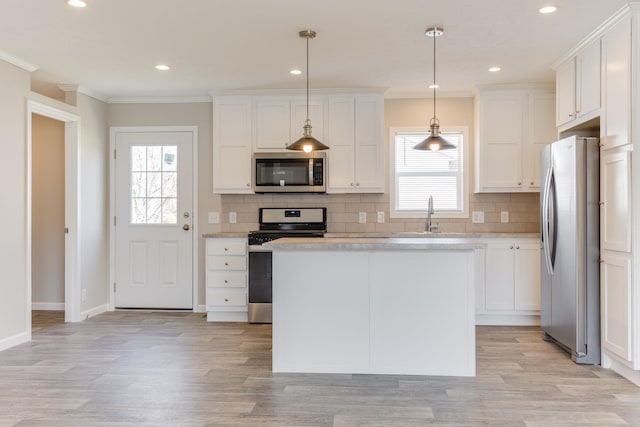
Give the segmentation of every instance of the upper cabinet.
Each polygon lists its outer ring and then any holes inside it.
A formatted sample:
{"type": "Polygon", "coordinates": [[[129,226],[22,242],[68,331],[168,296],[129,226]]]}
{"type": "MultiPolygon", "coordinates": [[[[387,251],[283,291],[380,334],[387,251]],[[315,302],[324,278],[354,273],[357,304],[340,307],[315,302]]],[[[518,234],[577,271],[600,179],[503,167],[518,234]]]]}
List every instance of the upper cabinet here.
{"type": "Polygon", "coordinates": [[[328,154],[328,182],[327,193],[383,193],[385,172],[384,163],[383,111],[384,107],[382,93],[374,95],[343,95],[329,96],[328,103],[328,119],[327,124],[328,134],[327,143],[330,147],[328,154]]]}
{"type": "MultiPolygon", "coordinates": [[[[255,151],[264,151],[285,150],[287,146],[303,136],[303,128],[307,115],[307,108],[306,97],[274,96],[255,97],[255,151]]],[[[324,143],[324,97],[315,96],[309,98],[309,116],[312,126],[312,136],[324,143]]]]}
{"type": "Polygon", "coordinates": [[[603,117],[601,121],[601,143],[604,149],[608,149],[625,145],[630,143],[632,78],[631,73],[631,62],[632,58],[631,43],[631,18],[627,17],[621,21],[603,36],[602,40],[603,54],[603,102],[604,106],[603,117]]]}
{"type": "Polygon", "coordinates": [[[252,107],[251,98],[247,96],[240,96],[236,97],[224,97],[214,100],[213,109],[213,187],[215,193],[252,193],[251,176],[252,132],[252,107]]]}
{"type": "Polygon", "coordinates": [[[331,148],[328,152],[328,165],[327,192],[340,193],[384,193],[384,139],[383,126],[384,108],[383,93],[367,93],[315,94],[310,96],[308,104],[305,95],[274,95],[220,96],[215,98],[213,114],[214,193],[243,194],[252,193],[252,153],[263,151],[285,151],[287,146],[303,136],[303,127],[308,114],[311,121],[313,136],[331,148]]]}
{"type": "Polygon", "coordinates": [[[499,87],[480,88],[475,100],[476,128],[475,161],[475,192],[539,192],[539,156],[541,147],[556,140],[555,115],[555,96],[552,90],[543,88],[529,88],[499,87]]]}
{"type": "Polygon", "coordinates": [[[557,96],[556,113],[556,125],[563,128],[570,127],[591,119],[599,115],[600,107],[601,48],[599,40],[587,46],[576,54],[560,64],[556,69],[556,92],[557,96]]]}

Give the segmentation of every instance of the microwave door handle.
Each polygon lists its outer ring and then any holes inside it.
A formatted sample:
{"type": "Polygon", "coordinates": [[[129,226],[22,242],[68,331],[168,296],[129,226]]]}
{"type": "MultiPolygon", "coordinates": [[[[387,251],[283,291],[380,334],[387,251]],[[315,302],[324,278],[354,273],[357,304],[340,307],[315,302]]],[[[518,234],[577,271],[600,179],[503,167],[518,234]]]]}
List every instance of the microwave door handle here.
{"type": "Polygon", "coordinates": [[[309,159],[308,175],[309,185],[314,185],[314,160],[313,158],[309,159]]]}

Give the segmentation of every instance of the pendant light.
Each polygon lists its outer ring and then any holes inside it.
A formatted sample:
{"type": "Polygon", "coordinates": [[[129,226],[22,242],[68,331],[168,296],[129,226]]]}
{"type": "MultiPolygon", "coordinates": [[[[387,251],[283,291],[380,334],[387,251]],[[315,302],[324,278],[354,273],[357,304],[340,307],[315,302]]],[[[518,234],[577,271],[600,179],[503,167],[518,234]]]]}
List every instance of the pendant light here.
{"type": "Polygon", "coordinates": [[[306,39],[306,119],[303,128],[303,136],[293,143],[286,147],[288,149],[308,152],[328,149],[330,148],[311,136],[312,127],[309,115],[309,39],[315,38],[316,32],[312,30],[304,30],[299,32],[299,37],[306,39]]]}
{"type": "Polygon", "coordinates": [[[436,116],[436,89],[438,86],[436,83],[436,38],[443,35],[444,31],[442,27],[430,27],[425,32],[426,36],[433,38],[433,84],[429,87],[433,89],[433,116],[430,121],[430,136],[413,147],[414,149],[436,151],[456,148],[456,146],[440,136],[440,132],[439,121],[436,116]]]}

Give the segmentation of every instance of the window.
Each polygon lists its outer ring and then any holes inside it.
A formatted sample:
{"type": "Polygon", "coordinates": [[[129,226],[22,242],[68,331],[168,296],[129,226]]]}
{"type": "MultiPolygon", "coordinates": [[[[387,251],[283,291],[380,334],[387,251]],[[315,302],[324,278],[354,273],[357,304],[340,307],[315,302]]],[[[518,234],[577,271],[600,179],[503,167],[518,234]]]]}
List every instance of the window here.
{"type": "Polygon", "coordinates": [[[177,224],[177,146],[142,146],[131,146],[131,224],[177,224]]]}
{"type": "Polygon", "coordinates": [[[427,129],[392,128],[390,137],[391,143],[390,187],[391,191],[391,217],[406,218],[425,217],[429,196],[433,196],[435,216],[442,218],[468,218],[468,152],[467,148],[468,131],[467,127],[452,127],[441,129],[443,137],[457,146],[456,149],[433,152],[413,149],[414,145],[425,139],[428,135],[427,129]]]}

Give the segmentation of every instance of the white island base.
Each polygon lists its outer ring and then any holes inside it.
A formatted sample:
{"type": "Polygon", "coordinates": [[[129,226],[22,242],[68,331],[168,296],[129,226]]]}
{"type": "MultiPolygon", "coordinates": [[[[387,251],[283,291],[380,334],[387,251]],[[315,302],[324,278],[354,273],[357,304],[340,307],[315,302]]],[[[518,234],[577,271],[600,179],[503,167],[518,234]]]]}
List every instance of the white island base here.
{"type": "Polygon", "coordinates": [[[298,239],[279,239],[269,244],[273,250],[273,335],[272,368],[274,372],[475,376],[474,258],[477,250],[485,246],[447,239],[436,244],[430,239],[298,239]]]}

